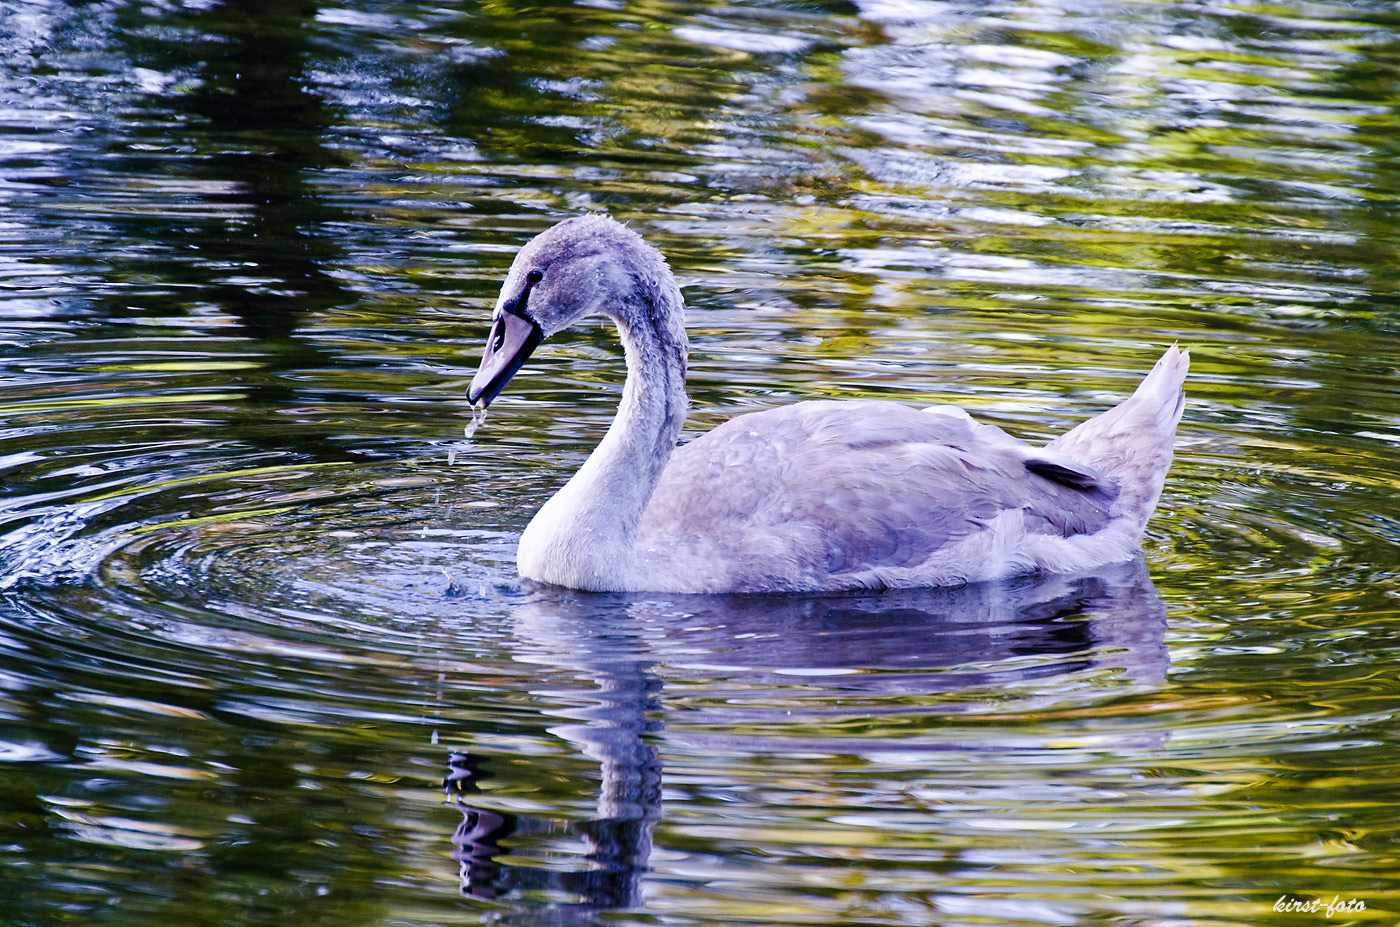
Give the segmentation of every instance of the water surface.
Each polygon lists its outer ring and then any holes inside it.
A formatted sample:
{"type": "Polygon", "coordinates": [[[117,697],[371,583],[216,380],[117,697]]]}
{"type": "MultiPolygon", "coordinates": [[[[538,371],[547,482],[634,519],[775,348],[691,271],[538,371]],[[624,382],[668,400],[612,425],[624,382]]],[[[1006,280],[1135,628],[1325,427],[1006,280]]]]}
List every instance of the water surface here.
{"type": "Polygon", "coordinates": [[[1219,4],[998,2],[425,4],[0,2],[0,891],[6,923],[182,924],[1132,924],[1389,923],[1400,910],[1396,660],[1400,657],[1400,359],[1400,16],[1390,3],[1219,4]],[[821,396],[957,403],[1025,438],[1044,439],[1119,400],[1168,343],[1189,344],[1194,363],[1176,463],[1139,561],[1090,575],[884,595],[707,598],[579,595],[518,580],[514,544],[533,511],[585,459],[616,407],[623,365],[612,333],[594,325],[544,345],[470,442],[465,394],[498,285],[518,245],[562,217],[590,209],[625,219],[668,254],[690,305],[692,436],[740,412],[821,396]],[[1275,912],[1279,899],[1350,902],[1347,914],[1275,912]]]}

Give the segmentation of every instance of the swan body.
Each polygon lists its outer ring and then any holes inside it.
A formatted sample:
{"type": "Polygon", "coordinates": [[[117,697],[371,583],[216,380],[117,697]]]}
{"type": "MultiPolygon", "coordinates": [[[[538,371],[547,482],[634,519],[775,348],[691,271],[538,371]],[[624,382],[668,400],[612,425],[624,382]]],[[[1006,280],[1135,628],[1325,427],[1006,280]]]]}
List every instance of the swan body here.
{"type": "Polygon", "coordinates": [[[542,339],[595,312],[613,318],[623,343],[628,371],[617,416],[596,450],[572,478],[539,511],[520,538],[517,568],[526,578],[586,590],[694,593],[816,591],[952,585],[1037,572],[1078,572],[1131,558],[1160,495],[1183,407],[1188,354],[1169,348],[1128,400],[1041,447],[1031,446],[951,405],[920,409],[887,401],[810,401],[739,416],[677,449],[687,404],[684,385],[687,351],[682,298],[664,258],[632,231],[601,215],[568,219],[536,237],[520,251],[504,283],[485,356],[467,396],[475,404],[488,405],[542,339]]]}

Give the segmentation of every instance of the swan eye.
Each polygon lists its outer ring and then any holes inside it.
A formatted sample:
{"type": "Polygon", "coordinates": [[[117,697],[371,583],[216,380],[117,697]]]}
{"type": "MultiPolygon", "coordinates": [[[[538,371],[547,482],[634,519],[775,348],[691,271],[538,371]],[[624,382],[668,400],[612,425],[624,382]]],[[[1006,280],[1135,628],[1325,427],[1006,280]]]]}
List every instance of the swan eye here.
{"type": "Polygon", "coordinates": [[[537,284],[542,280],[543,272],[537,269],[535,270],[531,270],[527,275],[527,282],[532,285],[537,284]]]}

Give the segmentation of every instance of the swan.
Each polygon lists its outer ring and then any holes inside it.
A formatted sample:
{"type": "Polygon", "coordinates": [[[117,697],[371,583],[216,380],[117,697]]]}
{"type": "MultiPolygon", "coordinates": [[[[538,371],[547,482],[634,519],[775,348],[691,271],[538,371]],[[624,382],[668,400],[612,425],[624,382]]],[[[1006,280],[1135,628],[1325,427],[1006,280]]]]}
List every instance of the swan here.
{"type": "Polygon", "coordinates": [[[686,411],[687,342],[681,293],[663,256],[631,229],[601,214],[568,218],[536,236],[519,251],[504,281],[481,363],[468,389],[467,400],[483,413],[544,339],[595,313],[616,323],[628,368],[618,412],[599,445],[571,479],[543,505],[520,537],[517,562],[522,577],[582,590],[677,593],[808,592],[955,585],[1032,573],[1080,572],[1132,558],[1163,487],[1183,406],[1189,353],[1169,347],[1128,400],[1038,448],[949,405],[920,409],[890,401],[811,401],[740,415],[677,449],[686,411]]]}

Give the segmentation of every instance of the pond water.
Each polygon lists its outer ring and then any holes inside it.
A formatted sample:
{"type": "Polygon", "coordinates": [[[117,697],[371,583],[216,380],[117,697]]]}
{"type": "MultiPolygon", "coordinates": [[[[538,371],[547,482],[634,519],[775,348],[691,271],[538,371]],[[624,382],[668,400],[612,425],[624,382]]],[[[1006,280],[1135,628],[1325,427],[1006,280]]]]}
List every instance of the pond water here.
{"type": "Polygon", "coordinates": [[[764,3],[615,0],[530,3],[0,0],[0,894],[4,924],[1216,925],[1392,922],[1400,908],[1400,340],[1400,11],[1389,1],[1232,3],[877,0],[764,3]],[[470,442],[465,394],[499,283],[518,245],[560,218],[592,209],[623,218],[669,255],[690,306],[692,436],[737,413],[819,396],[957,403],[1025,438],[1045,439],[1122,398],[1167,344],[1189,344],[1194,362],[1176,462],[1139,561],[1087,576],[883,595],[689,598],[579,595],[518,579],[514,543],[531,514],[589,453],[616,407],[623,367],[613,333],[596,325],[545,344],[470,442]]]}

